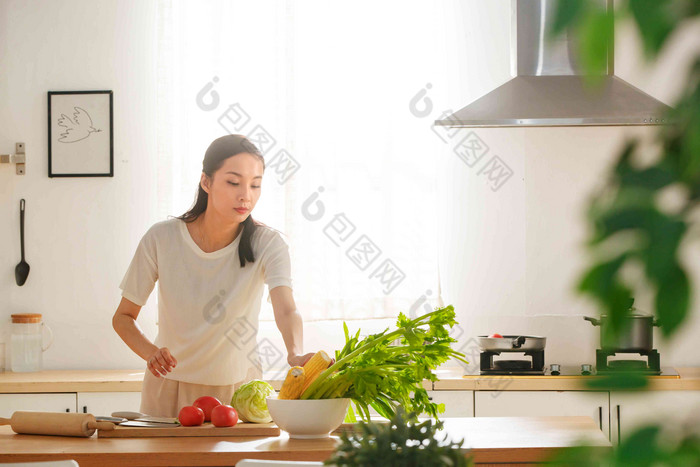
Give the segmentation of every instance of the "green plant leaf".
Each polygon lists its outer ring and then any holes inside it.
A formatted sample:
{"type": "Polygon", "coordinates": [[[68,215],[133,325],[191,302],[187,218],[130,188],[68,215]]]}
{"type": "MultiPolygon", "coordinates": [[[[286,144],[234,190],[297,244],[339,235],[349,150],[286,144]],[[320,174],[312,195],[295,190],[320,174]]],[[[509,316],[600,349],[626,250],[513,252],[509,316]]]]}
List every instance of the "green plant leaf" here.
{"type": "Polygon", "coordinates": [[[662,282],[668,279],[668,275],[672,273],[672,269],[677,268],[676,255],[682,238],[686,231],[686,226],[684,222],[665,215],[655,210],[648,219],[649,225],[645,226],[649,237],[649,243],[643,255],[646,267],[647,276],[651,279],[657,282],[662,282]]]}
{"type": "Polygon", "coordinates": [[[598,447],[585,446],[575,446],[568,448],[561,449],[556,451],[552,458],[548,460],[546,465],[573,467],[599,467],[603,465],[609,465],[610,460],[608,452],[603,450],[598,447]]]}
{"type": "Polygon", "coordinates": [[[624,253],[619,256],[609,261],[599,263],[590,269],[579,282],[578,290],[599,297],[603,297],[608,295],[609,291],[614,285],[614,278],[627,257],[627,253],[624,253]]]}
{"type": "Polygon", "coordinates": [[[356,419],[355,413],[352,407],[352,404],[349,404],[348,407],[345,418],[344,419],[344,423],[356,423],[357,421],[357,417],[356,419]]]}
{"type": "Polygon", "coordinates": [[[616,391],[631,391],[643,389],[647,387],[649,382],[648,378],[642,373],[634,371],[620,371],[620,372],[592,378],[586,380],[586,386],[593,390],[616,391]]]}
{"type": "Polygon", "coordinates": [[[600,336],[605,342],[617,342],[620,336],[626,331],[629,324],[628,318],[632,300],[631,291],[625,286],[619,285],[612,290],[612,293],[605,298],[605,306],[608,317],[607,333],[600,336]]]}
{"type": "Polygon", "coordinates": [[[662,135],[664,146],[669,162],[676,164],[676,169],[680,174],[681,181],[685,182],[696,200],[700,194],[700,110],[700,58],[698,58],[691,69],[687,78],[688,84],[686,91],[670,113],[670,118],[673,124],[664,129],[662,135]]]}
{"type": "Polygon", "coordinates": [[[363,422],[358,423],[358,432],[343,432],[340,436],[340,442],[331,456],[323,464],[347,467],[372,467],[413,466],[438,467],[449,466],[460,467],[472,465],[472,459],[467,457],[467,451],[461,448],[465,440],[454,442],[448,439],[438,441],[438,435],[443,426],[442,422],[435,423],[431,420],[419,421],[414,413],[407,413],[400,407],[391,418],[389,423],[363,422]]]}
{"type": "Polygon", "coordinates": [[[671,336],[679,327],[685,318],[688,312],[690,300],[690,286],[686,273],[676,264],[659,284],[655,302],[656,313],[663,335],[667,337],[671,336]]]}
{"type": "MultiPolygon", "coordinates": [[[[579,292],[592,296],[599,302],[601,313],[607,313],[612,335],[619,335],[619,326],[629,312],[622,304],[630,291],[622,281],[620,272],[624,265],[641,263],[654,295],[655,314],[665,337],[669,337],[678,331],[687,317],[693,289],[688,276],[678,260],[680,242],[697,240],[689,234],[698,228],[697,212],[700,207],[700,54],[694,50],[694,63],[685,79],[680,95],[666,115],[669,124],[657,127],[657,146],[651,147],[640,139],[631,140],[620,154],[614,172],[607,177],[606,184],[591,201],[586,218],[593,228],[587,245],[594,258],[577,285],[579,292]],[[683,197],[672,215],[658,209],[659,192],[671,186],[683,191],[683,197]],[[634,164],[633,156],[643,144],[645,151],[659,149],[658,162],[651,166],[640,168],[634,164]],[[600,256],[612,258],[600,263],[600,256]]],[[[654,466],[675,466],[700,465],[700,437],[695,424],[679,440],[677,429],[670,438],[666,431],[661,444],[658,426],[644,427],[623,440],[619,449],[604,455],[594,448],[580,447],[567,450],[558,458],[557,465],[654,466]]],[[[616,17],[631,17],[638,29],[647,59],[657,57],[677,27],[700,15],[700,0],[630,0],[616,3],[616,17]]],[[[574,33],[582,66],[591,74],[604,70],[614,20],[587,2],[562,0],[558,8],[553,33],[574,33]]],[[[646,388],[649,379],[643,373],[623,371],[602,377],[586,380],[591,389],[617,391],[634,391],[646,388]]],[[[597,83],[594,76],[585,82],[589,85],[597,83]]]]}
{"type": "Polygon", "coordinates": [[[659,190],[672,184],[677,181],[676,175],[667,167],[663,167],[659,165],[641,170],[635,170],[628,166],[624,167],[624,171],[618,171],[619,181],[622,186],[638,187],[653,191],[659,190]]]}
{"type": "Polygon", "coordinates": [[[585,16],[588,4],[587,0],[569,0],[561,2],[557,2],[553,22],[550,31],[547,33],[552,37],[557,36],[563,32],[568,28],[573,27],[582,16],[585,16]]]}
{"type": "Polygon", "coordinates": [[[657,464],[653,461],[658,459],[659,452],[658,445],[658,438],[660,431],[660,426],[646,426],[636,431],[630,436],[622,441],[617,452],[616,460],[623,465],[646,466],[652,466],[657,464]]]}
{"type": "Polygon", "coordinates": [[[677,18],[672,15],[669,6],[671,2],[655,0],[629,0],[629,8],[636,23],[644,46],[644,50],[647,58],[652,58],[656,56],[671,33],[676,27],[677,18]]]}
{"type": "Polygon", "coordinates": [[[612,13],[608,13],[605,9],[597,8],[593,8],[583,19],[580,27],[579,39],[580,37],[579,50],[580,60],[586,73],[584,82],[593,88],[601,84],[607,71],[608,61],[608,52],[611,48],[613,41],[613,37],[614,17],[612,13]]]}
{"type": "Polygon", "coordinates": [[[650,206],[641,206],[637,207],[624,208],[620,210],[610,210],[603,214],[600,219],[596,224],[596,233],[593,239],[593,244],[599,243],[617,233],[625,230],[638,229],[644,229],[652,223],[656,215],[656,210],[650,206]]]}

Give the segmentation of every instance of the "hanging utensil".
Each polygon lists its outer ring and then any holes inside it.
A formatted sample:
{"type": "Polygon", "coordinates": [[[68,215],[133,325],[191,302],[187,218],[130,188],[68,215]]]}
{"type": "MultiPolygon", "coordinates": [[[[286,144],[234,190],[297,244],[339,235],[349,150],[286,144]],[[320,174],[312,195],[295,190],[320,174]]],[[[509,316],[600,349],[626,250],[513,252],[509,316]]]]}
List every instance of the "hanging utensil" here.
{"type": "Polygon", "coordinates": [[[25,200],[21,198],[20,203],[20,225],[21,247],[21,261],[16,267],[15,272],[16,282],[18,286],[22,286],[26,282],[30,269],[29,264],[25,261],[24,238],[24,229],[25,207],[25,200]]]}

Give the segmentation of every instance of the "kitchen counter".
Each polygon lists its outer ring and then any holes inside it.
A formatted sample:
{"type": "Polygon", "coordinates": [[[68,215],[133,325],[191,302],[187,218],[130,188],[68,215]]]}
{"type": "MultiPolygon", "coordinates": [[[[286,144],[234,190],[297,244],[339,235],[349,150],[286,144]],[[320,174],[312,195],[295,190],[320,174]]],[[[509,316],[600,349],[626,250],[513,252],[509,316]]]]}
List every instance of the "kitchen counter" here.
{"type": "MultiPolygon", "coordinates": [[[[48,370],[26,373],[4,372],[0,373],[0,393],[92,392],[141,392],[144,370],[48,370]]],[[[429,381],[424,382],[425,389],[444,390],[493,390],[497,391],[512,390],[585,390],[584,382],[591,376],[486,376],[476,375],[462,376],[462,367],[437,369],[439,379],[432,388],[429,381]]],[[[700,391],[700,368],[675,368],[679,376],[653,377],[650,390],[689,390],[700,391]]],[[[273,379],[268,381],[276,390],[280,389],[282,381],[273,379]]]]}
{"type": "MultiPolygon", "coordinates": [[[[49,370],[28,373],[0,372],[0,393],[92,392],[141,392],[144,370],[49,370]]],[[[434,383],[433,390],[493,390],[497,391],[512,390],[524,391],[529,390],[583,390],[587,389],[583,384],[591,376],[486,376],[476,375],[462,376],[462,367],[437,369],[437,373],[440,380],[434,383]]],[[[675,368],[679,376],[653,377],[650,390],[687,390],[700,391],[700,368],[675,368]]],[[[282,380],[268,380],[279,391],[282,380]]],[[[430,382],[426,381],[424,385],[427,389],[431,389],[430,382]]]]}
{"type": "MultiPolygon", "coordinates": [[[[145,370],[133,369],[131,370],[47,370],[36,372],[0,372],[0,393],[33,393],[68,392],[140,392],[145,370]]],[[[281,387],[283,380],[273,379],[267,381],[278,391],[281,387]]],[[[424,387],[429,390],[433,388],[430,381],[424,381],[424,387]]],[[[278,372],[275,374],[286,374],[286,372],[278,372]]]]}
{"type": "MultiPolygon", "coordinates": [[[[531,391],[554,390],[558,391],[579,390],[590,390],[584,383],[597,376],[572,375],[568,376],[535,375],[527,376],[499,375],[462,375],[463,369],[459,367],[438,369],[437,373],[440,380],[434,383],[434,390],[470,390],[493,391],[531,391]]],[[[700,391],[700,368],[675,368],[677,375],[663,375],[650,377],[650,390],[677,390],[700,391]]]]}
{"type": "Polygon", "coordinates": [[[37,372],[22,372],[18,373],[8,371],[0,373],[0,393],[37,393],[60,392],[141,392],[144,370],[45,370],[37,372]]]}
{"type": "MultiPolygon", "coordinates": [[[[145,438],[97,438],[96,434],[89,438],[13,434],[9,426],[0,426],[0,462],[22,462],[70,459],[76,460],[82,467],[95,466],[105,467],[127,465],[233,465],[241,459],[249,458],[275,460],[320,461],[329,457],[338,443],[338,437],[312,440],[290,439],[284,432],[278,437],[189,437],[185,443],[181,437],[145,438]]],[[[445,431],[453,441],[465,440],[463,447],[471,449],[476,463],[500,464],[542,462],[561,449],[584,439],[592,446],[609,450],[610,444],[593,420],[587,417],[483,417],[445,419],[445,431]]]]}

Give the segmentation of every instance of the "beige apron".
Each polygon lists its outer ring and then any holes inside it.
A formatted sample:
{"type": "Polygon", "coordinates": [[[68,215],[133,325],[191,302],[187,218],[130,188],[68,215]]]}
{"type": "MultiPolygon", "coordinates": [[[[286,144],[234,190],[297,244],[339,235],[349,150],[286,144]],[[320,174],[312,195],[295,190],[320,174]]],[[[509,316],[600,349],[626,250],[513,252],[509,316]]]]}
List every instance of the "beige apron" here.
{"type": "Polygon", "coordinates": [[[245,379],[234,384],[221,386],[217,385],[206,385],[177,381],[162,376],[156,377],[146,368],[142,388],[140,412],[151,416],[172,417],[177,417],[181,408],[192,405],[195,400],[202,396],[214,396],[224,404],[230,404],[234,392],[241,384],[254,379],[261,379],[262,375],[259,368],[251,367],[245,379]]]}

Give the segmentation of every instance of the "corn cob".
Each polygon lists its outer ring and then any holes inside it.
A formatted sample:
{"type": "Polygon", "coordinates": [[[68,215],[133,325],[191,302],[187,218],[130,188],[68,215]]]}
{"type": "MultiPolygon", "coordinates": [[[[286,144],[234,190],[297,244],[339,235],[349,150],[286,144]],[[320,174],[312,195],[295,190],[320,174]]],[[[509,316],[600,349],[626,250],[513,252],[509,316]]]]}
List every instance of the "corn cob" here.
{"type": "Polygon", "coordinates": [[[305,371],[303,367],[295,366],[290,369],[281,388],[278,398],[281,399],[299,399],[300,395],[301,395],[305,379],[305,371]]]}
{"type": "Polygon", "coordinates": [[[303,393],[319,375],[331,365],[332,360],[325,351],[321,350],[314,355],[304,366],[305,374],[305,381],[301,392],[303,393]]]}

